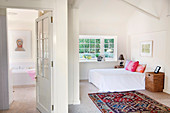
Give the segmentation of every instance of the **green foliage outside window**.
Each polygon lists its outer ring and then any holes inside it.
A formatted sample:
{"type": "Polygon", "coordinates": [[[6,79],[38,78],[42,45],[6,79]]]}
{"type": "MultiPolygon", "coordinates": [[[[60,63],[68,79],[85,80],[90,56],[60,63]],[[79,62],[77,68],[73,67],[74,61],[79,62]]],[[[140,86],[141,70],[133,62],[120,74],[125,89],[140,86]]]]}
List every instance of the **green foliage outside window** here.
{"type": "Polygon", "coordinates": [[[104,47],[101,47],[101,39],[79,39],[79,57],[82,58],[90,59],[93,58],[97,58],[101,53],[101,49],[103,49],[104,54],[106,58],[113,58],[114,56],[114,39],[106,39],[102,40],[104,41],[104,47]]]}
{"type": "Polygon", "coordinates": [[[105,58],[113,58],[114,57],[113,52],[114,54],[114,39],[104,39],[104,50],[105,58]]]}

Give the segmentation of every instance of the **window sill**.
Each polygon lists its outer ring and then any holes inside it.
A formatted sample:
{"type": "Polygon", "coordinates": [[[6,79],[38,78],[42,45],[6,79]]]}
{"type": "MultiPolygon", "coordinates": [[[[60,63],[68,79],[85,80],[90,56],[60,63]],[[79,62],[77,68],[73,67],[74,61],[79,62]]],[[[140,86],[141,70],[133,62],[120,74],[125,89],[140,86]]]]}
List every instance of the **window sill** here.
{"type": "Polygon", "coordinates": [[[112,62],[118,62],[115,60],[109,60],[103,61],[91,60],[79,60],[80,63],[90,63],[94,62],[95,63],[99,63],[112,62]]]}

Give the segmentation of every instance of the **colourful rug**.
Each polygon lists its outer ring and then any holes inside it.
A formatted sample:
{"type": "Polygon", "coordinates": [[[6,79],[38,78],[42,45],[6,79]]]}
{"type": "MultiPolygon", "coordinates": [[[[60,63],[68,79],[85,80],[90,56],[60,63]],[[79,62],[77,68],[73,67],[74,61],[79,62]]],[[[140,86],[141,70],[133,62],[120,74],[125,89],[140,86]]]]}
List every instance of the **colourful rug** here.
{"type": "Polygon", "coordinates": [[[156,101],[145,95],[135,91],[131,91],[129,92],[124,92],[106,93],[94,93],[88,94],[91,99],[98,108],[102,113],[170,113],[170,108],[156,101]]]}

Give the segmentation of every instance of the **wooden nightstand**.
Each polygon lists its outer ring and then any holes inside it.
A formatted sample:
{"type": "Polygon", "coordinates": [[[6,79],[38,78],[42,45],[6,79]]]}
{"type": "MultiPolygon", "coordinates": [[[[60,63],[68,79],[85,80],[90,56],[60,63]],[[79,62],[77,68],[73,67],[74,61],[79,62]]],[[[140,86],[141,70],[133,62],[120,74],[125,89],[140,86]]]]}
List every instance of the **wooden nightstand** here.
{"type": "Polygon", "coordinates": [[[156,74],[153,72],[146,72],[145,75],[145,89],[153,92],[162,92],[164,88],[164,80],[165,74],[161,72],[160,72],[157,74],[156,74]]]}
{"type": "Polygon", "coordinates": [[[124,68],[124,66],[117,65],[113,68],[124,68]]]}

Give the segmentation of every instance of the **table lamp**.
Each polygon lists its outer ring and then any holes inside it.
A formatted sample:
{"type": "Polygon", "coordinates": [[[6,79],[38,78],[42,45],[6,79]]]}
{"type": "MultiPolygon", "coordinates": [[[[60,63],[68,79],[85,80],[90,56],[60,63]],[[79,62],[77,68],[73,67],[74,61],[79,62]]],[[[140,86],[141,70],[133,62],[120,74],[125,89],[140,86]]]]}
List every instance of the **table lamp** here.
{"type": "Polygon", "coordinates": [[[124,58],[123,54],[120,54],[119,59],[120,61],[121,59],[120,66],[123,66],[123,62],[124,58]]]}

